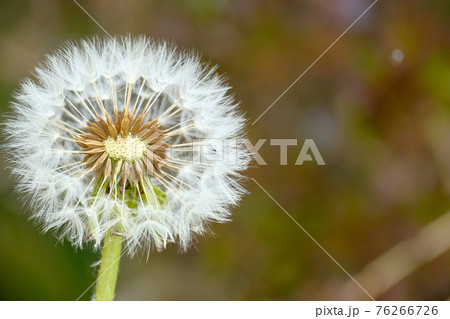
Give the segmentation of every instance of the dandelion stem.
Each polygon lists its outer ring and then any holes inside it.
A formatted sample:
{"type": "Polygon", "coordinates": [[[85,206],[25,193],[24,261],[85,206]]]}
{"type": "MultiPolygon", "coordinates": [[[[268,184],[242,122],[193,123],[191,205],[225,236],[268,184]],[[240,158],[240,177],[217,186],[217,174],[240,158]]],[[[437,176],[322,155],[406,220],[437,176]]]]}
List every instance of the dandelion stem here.
{"type": "Polygon", "coordinates": [[[122,248],[123,237],[116,235],[109,231],[104,240],[104,244],[102,252],[101,260],[95,292],[95,301],[112,301],[114,298],[118,272],[122,248]]]}

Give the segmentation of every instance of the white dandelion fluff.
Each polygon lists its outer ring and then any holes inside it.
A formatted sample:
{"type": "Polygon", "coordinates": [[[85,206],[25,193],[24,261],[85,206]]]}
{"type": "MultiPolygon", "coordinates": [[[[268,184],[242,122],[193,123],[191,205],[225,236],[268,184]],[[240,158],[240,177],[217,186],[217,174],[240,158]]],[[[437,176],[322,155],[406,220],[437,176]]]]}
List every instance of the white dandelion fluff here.
{"type": "Polygon", "coordinates": [[[46,58],[45,62],[35,70],[35,80],[25,79],[10,106],[13,111],[6,123],[6,147],[11,158],[12,173],[17,180],[17,191],[27,199],[33,218],[43,225],[45,231],[53,230],[76,246],[82,246],[87,240],[99,245],[111,230],[122,237],[131,254],[139,247],[165,249],[167,242],[177,242],[184,250],[188,247],[194,235],[206,232],[210,222],[224,222],[230,217],[230,208],[238,203],[244,191],[240,184],[241,176],[239,172],[245,169],[249,161],[249,153],[239,141],[243,136],[244,119],[236,104],[228,94],[229,88],[215,72],[215,67],[203,66],[198,55],[191,53],[179,52],[165,43],[156,43],[144,37],[136,38],[127,37],[107,40],[92,39],[70,44],[46,58]]]}

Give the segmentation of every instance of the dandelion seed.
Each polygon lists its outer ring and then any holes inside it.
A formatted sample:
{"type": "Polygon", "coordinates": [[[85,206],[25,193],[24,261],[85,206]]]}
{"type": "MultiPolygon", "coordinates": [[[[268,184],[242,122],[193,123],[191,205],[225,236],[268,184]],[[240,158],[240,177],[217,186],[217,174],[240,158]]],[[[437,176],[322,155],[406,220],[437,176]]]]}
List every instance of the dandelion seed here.
{"type": "Polygon", "coordinates": [[[202,64],[198,55],[178,52],[164,43],[156,43],[144,37],[136,38],[127,37],[108,40],[94,39],[73,43],[47,57],[44,63],[35,70],[36,80],[25,79],[11,104],[13,111],[6,123],[7,147],[13,174],[18,181],[17,190],[26,197],[31,208],[33,218],[43,225],[45,231],[53,230],[76,246],[83,247],[89,240],[98,248],[109,235],[121,237],[128,252],[133,255],[140,248],[162,251],[169,242],[177,242],[183,250],[188,248],[195,234],[202,234],[209,230],[208,223],[226,221],[230,215],[230,208],[238,202],[245,190],[239,184],[241,176],[239,172],[247,167],[250,153],[235,142],[232,149],[209,149],[208,153],[228,152],[237,158],[231,165],[225,156],[217,156],[213,161],[202,155],[202,147],[210,145],[204,141],[242,138],[245,121],[232,99],[227,94],[228,89],[221,77],[215,74],[215,68],[202,64]]]}

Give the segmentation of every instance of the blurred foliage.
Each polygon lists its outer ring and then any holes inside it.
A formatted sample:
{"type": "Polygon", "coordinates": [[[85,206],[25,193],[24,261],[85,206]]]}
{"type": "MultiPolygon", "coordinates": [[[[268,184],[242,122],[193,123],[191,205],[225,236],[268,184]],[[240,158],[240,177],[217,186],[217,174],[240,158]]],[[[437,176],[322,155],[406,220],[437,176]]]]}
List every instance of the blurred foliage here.
{"type": "MultiPolygon", "coordinates": [[[[255,178],[352,274],[361,270],[372,260],[397,243],[417,233],[422,227],[448,210],[450,187],[449,147],[450,129],[450,56],[449,51],[450,3],[444,0],[427,1],[405,0],[380,1],[285,95],[254,126],[250,125],[372,2],[367,0],[230,1],[182,0],[177,1],[95,0],[80,2],[110,34],[141,34],[171,40],[185,48],[195,48],[220,66],[219,72],[225,73],[249,118],[249,136],[255,141],[260,138],[297,138],[300,144],[289,148],[287,166],[279,166],[279,148],[266,142],[260,152],[269,165],[248,170],[248,176],[255,178]],[[305,138],[313,138],[328,165],[320,166],[310,163],[293,166],[305,138]],[[393,59],[394,49],[402,51],[403,61],[393,59]]],[[[250,193],[236,210],[231,224],[213,225],[216,235],[203,238],[186,254],[178,254],[175,244],[162,254],[122,260],[117,299],[155,300],[174,299],[270,300],[275,299],[340,299],[339,290],[348,277],[249,179],[246,183],[250,193]]],[[[0,300],[75,300],[94,281],[94,269],[89,266],[99,258],[93,251],[76,251],[67,244],[58,244],[51,234],[43,235],[27,218],[3,167],[0,188],[0,300]]],[[[0,19],[0,105],[2,113],[7,112],[12,93],[18,84],[43,57],[65,41],[104,33],[73,1],[33,0],[1,2],[0,19]]],[[[380,297],[384,299],[447,299],[450,295],[450,279],[447,275],[450,255],[446,254],[418,270],[380,297]]],[[[8,150],[2,149],[2,158],[8,158],[8,150]]],[[[81,299],[90,300],[90,290],[81,299]]]]}

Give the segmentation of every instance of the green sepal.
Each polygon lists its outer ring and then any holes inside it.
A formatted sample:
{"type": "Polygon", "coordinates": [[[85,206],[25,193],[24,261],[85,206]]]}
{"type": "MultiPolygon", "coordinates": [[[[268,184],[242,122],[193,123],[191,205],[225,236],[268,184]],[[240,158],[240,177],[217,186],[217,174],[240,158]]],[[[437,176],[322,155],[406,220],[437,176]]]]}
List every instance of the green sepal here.
{"type": "MultiPolygon", "coordinates": [[[[128,182],[129,187],[124,190],[123,195],[120,191],[120,186],[118,182],[115,189],[110,189],[109,191],[114,193],[110,195],[107,192],[107,188],[110,187],[108,180],[104,182],[102,178],[98,178],[95,184],[92,196],[94,197],[92,203],[94,203],[96,196],[110,196],[114,199],[114,194],[117,194],[117,200],[122,202],[132,209],[137,208],[139,197],[138,191],[141,190],[141,194],[142,200],[145,204],[155,208],[156,209],[162,209],[167,202],[168,198],[167,194],[154,185],[152,183],[149,177],[143,177],[139,183],[139,189],[135,184],[128,182]]],[[[89,228],[93,229],[92,223],[89,228]]]]}
{"type": "Polygon", "coordinates": [[[143,192],[142,196],[144,201],[151,206],[153,206],[158,209],[161,209],[166,204],[168,197],[164,192],[154,185],[153,185],[148,177],[144,177],[140,182],[143,192]]]}

